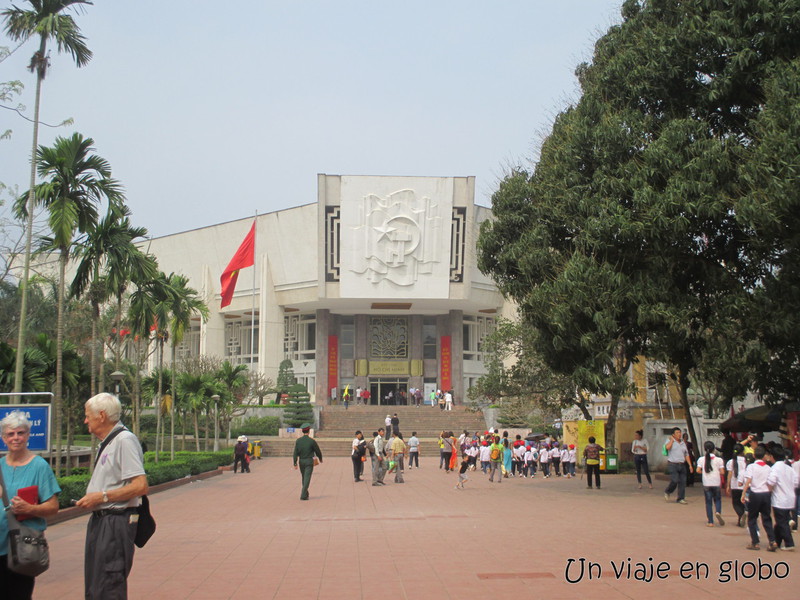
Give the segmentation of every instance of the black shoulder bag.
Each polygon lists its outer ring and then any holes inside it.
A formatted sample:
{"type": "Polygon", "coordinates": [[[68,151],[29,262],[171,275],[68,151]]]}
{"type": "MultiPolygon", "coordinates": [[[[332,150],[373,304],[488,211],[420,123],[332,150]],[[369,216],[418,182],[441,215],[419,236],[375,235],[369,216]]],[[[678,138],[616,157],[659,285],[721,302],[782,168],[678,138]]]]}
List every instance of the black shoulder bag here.
{"type": "MultiPolygon", "coordinates": [[[[142,495],[140,504],[137,508],[138,518],[137,529],[134,541],[137,547],[142,548],[156,531],[156,523],[150,511],[149,499],[146,495],[142,495]]],[[[127,430],[124,426],[110,433],[102,442],[95,459],[95,468],[103,451],[110,442],[121,432],[127,430]]]]}

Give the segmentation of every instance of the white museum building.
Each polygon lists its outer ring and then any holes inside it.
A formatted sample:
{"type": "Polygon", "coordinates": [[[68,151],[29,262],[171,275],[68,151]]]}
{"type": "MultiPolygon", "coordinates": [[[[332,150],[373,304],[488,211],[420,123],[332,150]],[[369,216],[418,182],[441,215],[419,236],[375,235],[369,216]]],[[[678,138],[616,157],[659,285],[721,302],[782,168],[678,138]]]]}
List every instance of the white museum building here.
{"type": "Polygon", "coordinates": [[[489,278],[478,271],[475,248],[481,222],[491,217],[490,209],[474,205],[475,177],[346,176],[319,174],[317,203],[155,238],[146,242],[147,249],[157,257],[161,271],[185,274],[211,308],[207,323],[196,319],[177,356],[205,354],[247,365],[276,380],[280,363],[290,358],[297,381],[306,385],[316,403],[325,405],[340,397],[345,387],[369,389],[372,404],[385,403],[391,391],[393,403],[410,389],[451,389],[457,401],[484,371],[483,341],[501,314],[512,311],[489,278]],[[220,309],[220,276],[255,221],[255,266],[241,270],[231,304],[220,309]]]}

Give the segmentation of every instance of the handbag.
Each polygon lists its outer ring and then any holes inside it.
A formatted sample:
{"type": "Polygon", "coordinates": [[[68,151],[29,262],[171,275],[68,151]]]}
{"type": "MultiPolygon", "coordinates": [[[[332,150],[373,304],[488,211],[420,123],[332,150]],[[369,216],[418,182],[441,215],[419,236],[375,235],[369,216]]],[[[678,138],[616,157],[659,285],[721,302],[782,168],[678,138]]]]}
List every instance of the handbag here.
{"type": "Polygon", "coordinates": [[[19,523],[10,509],[5,483],[2,476],[2,469],[0,469],[0,486],[2,486],[2,498],[8,525],[8,544],[7,565],[10,570],[23,576],[34,577],[48,570],[50,561],[48,544],[43,531],[38,530],[19,523]]]}
{"type": "Polygon", "coordinates": [[[136,546],[142,548],[152,536],[155,532],[156,528],[156,523],[150,511],[149,498],[145,495],[141,497],[141,505],[137,508],[138,516],[137,530],[134,540],[136,546]]]}

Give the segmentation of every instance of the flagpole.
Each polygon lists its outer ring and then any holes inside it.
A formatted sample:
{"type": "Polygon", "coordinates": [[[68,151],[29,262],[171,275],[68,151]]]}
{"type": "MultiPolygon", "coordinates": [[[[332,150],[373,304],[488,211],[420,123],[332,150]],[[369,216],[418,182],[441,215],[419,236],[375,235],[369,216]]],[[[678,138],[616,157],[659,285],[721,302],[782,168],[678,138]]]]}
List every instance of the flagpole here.
{"type": "Polygon", "coordinates": [[[257,246],[257,223],[258,213],[256,209],[255,213],[254,224],[254,246],[253,253],[254,261],[253,272],[252,295],[251,320],[251,336],[250,359],[250,370],[252,371],[254,357],[255,327],[255,316],[256,296],[255,292],[256,284],[256,278],[257,256],[256,250],[257,246]]]}

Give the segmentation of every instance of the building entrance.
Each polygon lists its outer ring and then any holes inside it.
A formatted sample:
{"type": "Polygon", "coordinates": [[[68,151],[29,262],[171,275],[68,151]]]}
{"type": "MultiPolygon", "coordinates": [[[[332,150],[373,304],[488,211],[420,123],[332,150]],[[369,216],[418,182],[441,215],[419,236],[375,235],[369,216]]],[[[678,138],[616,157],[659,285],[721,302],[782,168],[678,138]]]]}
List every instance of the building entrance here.
{"type": "Polygon", "coordinates": [[[384,378],[370,381],[370,405],[404,405],[408,404],[407,393],[407,379],[389,379],[384,378]]]}

